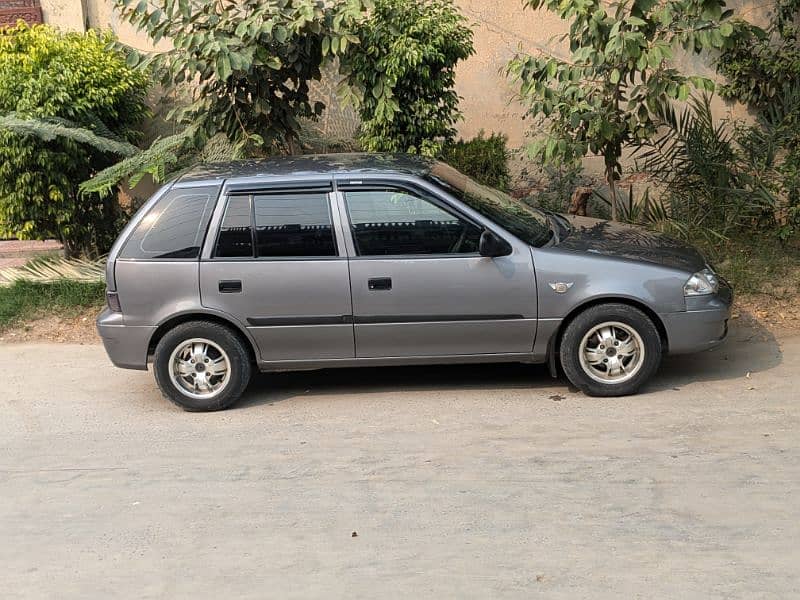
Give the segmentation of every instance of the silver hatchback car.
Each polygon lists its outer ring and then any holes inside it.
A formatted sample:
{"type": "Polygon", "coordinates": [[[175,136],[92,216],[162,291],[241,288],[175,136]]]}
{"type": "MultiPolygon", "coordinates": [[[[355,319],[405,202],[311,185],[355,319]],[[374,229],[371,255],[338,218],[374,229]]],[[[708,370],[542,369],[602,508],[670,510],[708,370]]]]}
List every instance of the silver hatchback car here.
{"type": "Polygon", "coordinates": [[[98,331],[115,366],[142,370],[152,363],[157,383],[167,398],[189,411],[226,409],[243,394],[254,368],[264,371],[383,365],[502,362],[548,363],[554,377],[560,366],[570,382],[590,396],[631,395],[657,371],[662,355],[702,351],[720,343],[726,334],[733,292],[693,247],[641,229],[600,220],[572,217],[538,210],[499,191],[480,185],[444,163],[405,155],[341,154],[284,158],[201,167],[163,187],[136,214],[112,248],[107,267],[108,306],[97,319],[98,331]]]}

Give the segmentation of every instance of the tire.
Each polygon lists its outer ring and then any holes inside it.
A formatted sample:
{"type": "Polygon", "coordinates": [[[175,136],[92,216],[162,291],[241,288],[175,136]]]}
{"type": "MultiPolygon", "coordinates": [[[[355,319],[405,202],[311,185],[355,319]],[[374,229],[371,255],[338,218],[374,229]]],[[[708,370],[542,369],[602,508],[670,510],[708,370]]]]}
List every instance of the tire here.
{"type": "Polygon", "coordinates": [[[198,320],[180,324],[167,332],[157,344],[154,356],[153,370],[157,384],[166,398],[186,411],[195,412],[217,411],[228,408],[239,399],[249,383],[252,367],[247,346],[237,333],[225,326],[214,322],[198,320]],[[200,351],[205,347],[205,353],[200,351]],[[196,383],[199,378],[202,383],[196,383]]]}
{"type": "Polygon", "coordinates": [[[625,304],[610,303],[593,306],[578,314],[567,326],[561,339],[560,356],[562,367],[569,381],[588,396],[611,397],[634,394],[658,369],[663,352],[660,335],[653,321],[641,310],[625,304]]]}

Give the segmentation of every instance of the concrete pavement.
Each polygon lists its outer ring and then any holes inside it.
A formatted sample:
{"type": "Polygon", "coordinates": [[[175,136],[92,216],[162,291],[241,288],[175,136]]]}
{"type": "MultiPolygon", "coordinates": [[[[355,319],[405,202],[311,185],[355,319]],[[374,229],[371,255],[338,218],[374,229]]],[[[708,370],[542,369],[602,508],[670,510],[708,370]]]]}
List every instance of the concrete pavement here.
{"type": "Polygon", "coordinates": [[[791,598],[800,592],[800,337],[774,338],[764,331],[735,329],[725,347],[699,356],[667,359],[655,381],[638,397],[592,400],[549,378],[544,368],[513,365],[346,370],[259,376],[238,408],[215,414],[185,414],[161,398],[149,373],[114,370],[99,346],[0,345],[3,385],[0,426],[0,585],[4,598],[598,598],[791,598]]]}

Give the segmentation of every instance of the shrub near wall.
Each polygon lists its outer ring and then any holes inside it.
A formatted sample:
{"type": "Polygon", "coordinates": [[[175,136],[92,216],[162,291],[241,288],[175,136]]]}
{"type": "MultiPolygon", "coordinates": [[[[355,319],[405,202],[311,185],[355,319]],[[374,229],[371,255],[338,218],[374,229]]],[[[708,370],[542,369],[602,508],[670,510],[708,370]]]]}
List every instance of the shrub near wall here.
{"type": "Polygon", "coordinates": [[[364,21],[358,31],[359,44],[351,46],[341,55],[341,69],[346,78],[340,90],[341,98],[358,106],[361,120],[360,143],[363,149],[370,152],[406,152],[431,156],[439,155],[443,144],[452,140],[456,132],[454,125],[462,117],[458,107],[459,98],[455,90],[455,68],[458,62],[466,59],[473,54],[472,32],[452,0],[375,0],[369,18],[364,21]]]}
{"type": "Polygon", "coordinates": [[[508,164],[509,154],[507,148],[507,139],[505,135],[493,133],[487,138],[482,130],[479,135],[469,140],[459,140],[444,146],[441,158],[450,165],[481,183],[505,191],[509,188],[510,178],[508,164]]]}
{"type": "MultiPolygon", "coordinates": [[[[136,128],[146,113],[144,98],[147,80],[144,75],[127,67],[124,56],[106,48],[113,39],[109,33],[63,33],[44,25],[30,27],[21,23],[14,27],[0,31],[0,114],[30,121],[32,127],[50,125],[77,125],[122,142],[135,140],[138,135],[136,128]]],[[[78,185],[97,171],[113,163],[114,157],[93,147],[65,137],[27,135],[0,128],[0,237],[17,237],[25,239],[57,238],[63,241],[67,255],[91,254],[107,250],[115,235],[120,213],[115,193],[102,199],[97,194],[79,195],[78,185]]]]}

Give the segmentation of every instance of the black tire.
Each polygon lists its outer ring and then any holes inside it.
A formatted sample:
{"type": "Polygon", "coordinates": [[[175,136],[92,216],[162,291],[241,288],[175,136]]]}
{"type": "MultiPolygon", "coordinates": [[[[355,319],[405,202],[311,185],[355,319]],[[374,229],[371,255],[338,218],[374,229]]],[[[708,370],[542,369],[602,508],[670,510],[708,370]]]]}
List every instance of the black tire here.
{"type": "Polygon", "coordinates": [[[649,317],[639,309],[625,304],[610,303],[593,306],[578,314],[567,326],[561,339],[560,352],[561,364],[566,376],[573,385],[589,396],[606,397],[622,396],[634,394],[658,369],[663,352],[660,335],[655,325],[649,317]],[[618,322],[629,327],[641,337],[644,353],[639,370],[629,379],[619,382],[600,382],[590,376],[582,365],[580,356],[582,340],[592,329],[606,322],[618,322]]]}
{"type": "Polygon", "coordinates": [[[176,326],[165,334],[157,344],[154,356],[153,367],[156,382],[166,398],[186,411],[195,412],[202,412],[222,410],[229,407],[239,399],[249,383],[252,371],[250,356],[245,343],[236,332],[225,326],[214,322],[198,320],[186,322],[176,326]],[[169,364],[173,351],[187,341],[195,338],[204,338],[216,344],[227,354],[229,361],[229,379],[220,392],[213,397],[200,399],[190,396],[171,380],[169,369],[169,364]]]}

